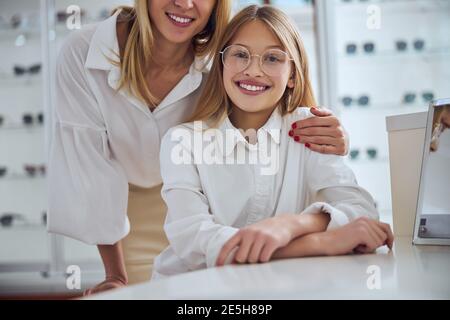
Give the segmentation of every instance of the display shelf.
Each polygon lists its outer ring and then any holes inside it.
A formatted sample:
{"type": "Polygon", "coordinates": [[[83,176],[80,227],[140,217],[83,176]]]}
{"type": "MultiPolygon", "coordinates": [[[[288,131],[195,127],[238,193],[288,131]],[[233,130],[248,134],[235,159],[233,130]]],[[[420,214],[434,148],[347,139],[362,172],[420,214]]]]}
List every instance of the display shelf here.
{"type": "Polygon", "coordinates": [[[450,95],[450,39],[447,34],[450,27],[450,1],[442,0],[388,0],[354,1],[333,0],[321,3],[318,15],[319,24],[323,27],[319,36],[330,40],[321,61],[326,71],[328,105],[336,107],[335,111],[340,115],[343,124],[350,136],[351,149],[359,149],[363,157],[357,160],[346,159],[346,163],[351,167],[362,184],[377,198],[381,208],[387,210],[391,208],[387,134],[385,130],[385,117],[390,115],[426,111],[431,100],[423,98],[423,93],[432,94],[434,98],[450,95]],[[378,149],[378,161],[368,159],[365,151],[369,146],[378,149]],[[376,18],[378,12],[379,28],[369,25],[369,20],[376,18]],[[359,97],[368,97],[370,102],[358,103],[359,97]],[[351,98],[351,107],[346,105],[351,98]],[[343,98],[348,98],[345,104],[343,98]]]}
{"type": "Polygon", "coordinates": [[[450,59],[450,47],[443,48],[430,48],[422,51],[418,51],[413,49],[408,49],[408,51],[386,50],[381,51],[377,51],[373,53],[369,53],[361,52],[354,54],[340,54],[338,59],[342,59],[344,63],[362,63],[373,62],[391,64],[398,64],[400,59],[401,60],[407,59],[407,61],[420,59],[429,60],[430,63],[440,63],[442,58],[444,60],[450,59]]]}

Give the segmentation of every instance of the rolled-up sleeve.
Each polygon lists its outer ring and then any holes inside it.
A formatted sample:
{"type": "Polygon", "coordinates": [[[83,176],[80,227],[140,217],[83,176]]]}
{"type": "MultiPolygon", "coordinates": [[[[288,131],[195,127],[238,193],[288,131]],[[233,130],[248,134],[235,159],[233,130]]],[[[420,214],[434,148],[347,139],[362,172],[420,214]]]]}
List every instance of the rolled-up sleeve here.
{"type": "Polygon", "coordinates": [[[344,162],[343,157],[332,155],[325,155],[309,151],[311,153],[307,163],[307,170],[308,176],[307,180],[308,188],[312,198],[315,202],[303,211],[306,213],[324,212],[329,214],[331,219],[327,229],[334,229],[350,222],[359,217],[364,216],[378,220],[379,216],[372,196],[363,188],[359,186],[353,172],[344,162]]]}
{"type": "Polygon", "coordinates": [[[176,254],[190,270],[195,270],[208,267],[214,267],[219,253],[224,244],[237,232],[237,228],[220,224],[216,222],[214,217],[210,212],[208,200],[202,190],[200,178],[191,150],[182,146],[173,133],[180,128],[174,128],[167,133],[163,139],[161,146],[161,172],[163,183],[162,196],[167,205],[168,210],[164,228],[171,247],[176,254]],[[178,151],[182,152],[185,156],[182,164],[173,158],[179,155],[178,151]]]}
{"type": "Polygon", "coordinates": [[[127,217],[128,185],[127,178],[121,166],[114,158],[109,150],[107,132],[97,105],[95,97],[90,88],[87,72],[84,68],[82,53],[77,47],[76,38],[62,48],[57,64],[56,85],[56,103],[54,116],[53,133],[49,161],[49,190],[48,231],[71,237],[89,244],[114,244],[125,236],[129,231],[129,223],[127,217]]]}

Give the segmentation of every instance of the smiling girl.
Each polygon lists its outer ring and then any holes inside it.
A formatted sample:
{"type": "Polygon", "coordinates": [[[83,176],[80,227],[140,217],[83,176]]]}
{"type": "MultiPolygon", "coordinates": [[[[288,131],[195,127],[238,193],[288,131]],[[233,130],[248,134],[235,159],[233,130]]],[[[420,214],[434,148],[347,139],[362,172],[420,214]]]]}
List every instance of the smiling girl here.
{"type": "Polygon", "coordinates": [[[336,255],[354,252],[368,253],[385,244],[392,246],[392,234],[389,226],[379,222],[373,199],[365,190],[359,187],[351,170],[345,166],[341,157],[321,154],[311,151],[307,145],[295,143],[291,123],[313,117],[308,106],[316,105],[309,78],[307,57],[298,32],[284,13],[270,6],[250,6],[240,12],[229,24],[220,42],[220,53],[215,57],[209,78],[190,123],[172,128],[163,139],[161,149],[162,194],[168,208],[165,231],[170,244],[156,259],[153,279],[231,262],[240,263],[268,262],[272,259],[318,255],[336,255]],[[270,148],[264,152],[277,155],[277,171],[268,174],[261,170],[265,164],[258,158],[263,148],[270,148]],[[206,150],[214,149],[212,159],[202,162],[206,150]],[[255,162],[235,163],[242,154],[247,159],[259,159],[255,162]],[[203,133],[202,145],[199,149],[195,136],[203,133]]]}

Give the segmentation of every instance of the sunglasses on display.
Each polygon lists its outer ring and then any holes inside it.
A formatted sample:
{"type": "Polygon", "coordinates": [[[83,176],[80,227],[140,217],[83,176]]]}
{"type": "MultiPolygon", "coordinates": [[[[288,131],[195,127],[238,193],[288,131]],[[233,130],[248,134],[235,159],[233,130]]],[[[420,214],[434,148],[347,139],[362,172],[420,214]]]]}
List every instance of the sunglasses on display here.
{"type": "MultiPolygon", "coordinates": [[[[395,42],[397,51],[402,52],[407,51],[408,47],[408,43],[404,40],[399,40],[395,42]]],[[[423,51],[425,47],[425,40],[420,39],[413,41],[413,48],[417,51],[423,51]]]]}
{"type": "Polygon", "coordinates": [[[354,104],[364,107],[368,106],[370,103],[370,97],[367,95],[363,95],[357,99],[353,99],[352,97],[347,96],[343,97],[341,101],[342,103],[345,107],[349,107],[354,104]]]}
{"type": "Polygon", "coordinates": [[[20,214],[14,213],[3,213],[0,217],[0,225],[3,227],[10,227],[12,226],[14,221],[26,221],[24,216],[20,214]]]}
{"type": "MultiPolygon", "coordinates": [[[[367,157],[372,160],[377,158],[377,156],[378,152],[376,148],[367,148],[366,151],[367,157]]],[[[360,150],[358,149],[353,149],[349,151],[349,156],[351,160],[355,160],[359,158],[360,152],[360,150]]]]}
{"type": "MultiPolygon", "coordinates": [[[[367,42],[362,45],[364,53],[373,53],[375,52],[376,48],[375,44],[372,42],[367,42]]],[[[352,55],[356,54],[358,50],[358,46],[357,45],[353,43],[350,43],[346,45],[346,52],[348,55],[352,55]]]]}
{"type": "Polygon", "coordinates": [[[41,64],[36,64],[29,67],[17,66],[19,65],[17,65],[13,67],[14,73],[14,75],[19,76],[25,75],[26,74],[35,75],[41,72],[41,64]]]}
{"type": "Polygon", "coordinates": [[[23,168],[26,174],[30,177],[35,177],[37,174],[44,175],[46,174],[46,166],[44,165],[35,165],[26,164],[23,168]]]}
{"type": "MultiPolygon", "coordinates": [[[[411,104],[415,103],[417,98],[417,94],[413,92],[407,92],[409,93],[405,93],[403,99],[404,104],[411,104]]],[[[422,98],[424,103],[428,103],[434,100],[435,95],[431,92],[423,92],[422,94],[422,98]]]]}
{"type": "Polygon", "coordinates": [[[5,177],[7,173],[8,169],[7,171],[7,167],[2,166],[1,168],[0,166],[0,178],[5,177]]]}
{"type": "Polygon", "coordinates": [[[42,112],[35,115],[28,113],[24,114],[22,117],[22,121],[24,125],[28,126],[32,125],[36,123],[39,124],[43,124],[44,122],[44,116],[42,112]]]}

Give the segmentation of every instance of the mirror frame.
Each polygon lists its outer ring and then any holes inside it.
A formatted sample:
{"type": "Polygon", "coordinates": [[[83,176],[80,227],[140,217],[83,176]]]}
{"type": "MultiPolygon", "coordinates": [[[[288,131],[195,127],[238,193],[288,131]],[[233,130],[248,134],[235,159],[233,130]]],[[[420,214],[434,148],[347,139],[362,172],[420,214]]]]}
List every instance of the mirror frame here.
{"type": "MultiPolygon", "coordinates": [[[[425,173],[427,166],[430,152],[429,152],[431,141],[434,111],[436,108],[445,106],[446,105],[450,105],[450,98],[446,99],[433,100],[430,104],[427,121],[424,147],[423,151],[422,164],[420,176],[418,199],[417,200],[415,221],[413,237],[413,244],[422,245],[450,245],[450,238],[423,238],[419,237],[419,231],[420,223],[423,207],[423,200],[425,188],[425,173]]],[[[450,207],[449,209],[449,216],[450,214],[450,207]]]]}

